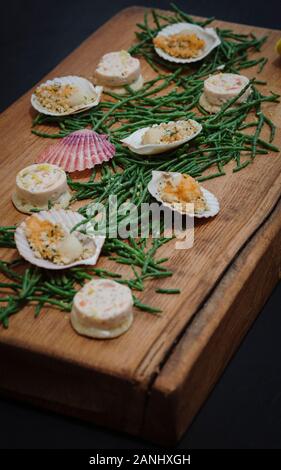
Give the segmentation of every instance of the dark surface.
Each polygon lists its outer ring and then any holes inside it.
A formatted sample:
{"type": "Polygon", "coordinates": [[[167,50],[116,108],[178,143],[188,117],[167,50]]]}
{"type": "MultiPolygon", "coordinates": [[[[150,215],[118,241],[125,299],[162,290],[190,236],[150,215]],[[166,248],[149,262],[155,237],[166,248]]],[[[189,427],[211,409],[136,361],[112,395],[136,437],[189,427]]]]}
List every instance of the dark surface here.
{"type": "MultiPolygon", "coordinates": [[[[281,448],[281,311],[281,285],[279,284],[214,390],[180,443],[178,448],[281,448]]],[[[10,0],[2,5],[2,21],[0,49],[3,67],[0,75],[1,105],[2,110],[27,90],[102,24],[121,9],[134,4],[167,8],[169,1],[131,1],[51,0],[43,3],[33,0],[10,0]]],[[[153,446],[133,438],[101,429],[95,426],[32,408],[27,405],[0,399],[0,448],[133,448],[148,448],[153,446]]],[[[280,29],[280,0],[269,0],[263,3],[256,0],[237,0],[230,2],[223,0],[199,0],[181,1],[176,4],[191,14],[216,17],[225,20],[280,29]]]]}

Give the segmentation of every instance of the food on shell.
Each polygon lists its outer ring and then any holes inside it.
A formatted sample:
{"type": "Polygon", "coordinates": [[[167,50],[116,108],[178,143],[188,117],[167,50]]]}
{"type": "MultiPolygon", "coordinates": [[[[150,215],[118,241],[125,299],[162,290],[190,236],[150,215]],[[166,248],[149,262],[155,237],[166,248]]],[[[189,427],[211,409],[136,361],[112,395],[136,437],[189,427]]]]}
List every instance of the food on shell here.
{"type": "Polygon", "coordinates": [[[35,90],[31,98],[31,104],[37,111],[48,115],[59,116],[68,115],[86,110],[98,105],[102,92],[102,87],[96,87],[88,80],[84,78],[76,76],[66,76],[53,79],[39,85],[35,90]]]}
{"type": "Polygon", "coordinates": [[[61,208],[67,208],[71,198],[71,194],[67,183],[67,179],[64,170],[53,164],[43,163],[45,164],[33,164],[21,170],[16,177],[16,188],[12,196],[12,200],[15,206],[20,212],[27,213],[31,213],[35,210],[44,210],[50,207],[61,208]]]}
{"type": "Polygon", "coordinates": [[[203,187],[193,178],[190,175],[173,172],[152,171],[152,178],[148,185],[148,189],[151,195],[165,206],[176,212],[201,218],[215,216],[219,211],[219,205],[218,201],[214,195],[203,187]]]}
{"type": "Polygon", "coordinates": [[[205,47],[205,40],[200,38],[194,33],[182,32],[178,33],[167,36],[159,34],[153,41],[156,48],[159,48],[169,55],[171,56],[185,59],[186,58],[194,58],[201,54],[204,47],[205,47]]]}
{"type": "Polygon", "coordinates": [[[34,214],[21,223],[15,233],[15,241],[19,252],[26,260],[35,265],[48,269],[62,269],[82,264],[95,265],[104,242],[104,237],[100,236],[95,237],[92,233],[87,234],[87,225],[83,225],[86,233],[79,231],[79,228],[75,229],[75,226],[85,219],[77,212],[58,210],[52,210],[50,211],[44,211],[34,214]]]}
{"type": "MultiPolygon", "coordinates": [[[[230,73],[221,73],[212,75],[204,81],[204,90],[200,98],[200,105],[207,111],[211,113],[215,113],[219,111],[222,105],[239,95],[249,82],[249,80],[246,76],[230,73]]],[[[235,105],[239,105],[247,100],[252,91],[250,86],[248,87],[243,94],[239,97],[235,103],[235,105]]]]}
{"type": "Polygon", "coordinates": [[[105,54],[100,60],[94,74],[94,81],[97,85],[101,85],[106,92],[110,92],[118,94],[126,94],[127,92],[125,86],[129,85],[132,90],[137,91],[141,89],[143,85],[143,78],[141,74],[140,61],[136,58],[132,57],[127,51],[124,50],[105,54]]]}
{"type": "Polygon", "coordinates": [[[94,279],[82,287],[77,293],[74,298],[71,316],[71,322],[73,327],[79,334],[94,338],[105,339],[115,338],[128,330],[133,321],[133,300],[131,290],[126,286],[118,283],[112,280],[102,279],[94,279]]]}
{"type": "Polygon", "coordinates": [[[221,42],[214,28],[203,28],[197,25],[182,22],[170,25],[162,29],[153,40],[154,47],[157,54],[164,59],[172,62],[181,63],[187,63],[199,61],[206,57],[212,50],[218,46],[221,42]]]}
{"type": "Polygon", "coordinates": [[[89,129],[85,129],[76,131],[61,139],[57,142],[47,147],[38,157],[37,162],[46,162],[58,165],[66,171],[69,172],[80,171],[93,168],[96,165],[109,161],[115,154],[115,146],[108,140],[108,136],[104,134],[99,134],[89,129]]]}
{"type": "Polygon", "coordinates": [[[65,229],[61,224],[52,222],[48,220],[42,220],[35,215],[32,215],[25,223],[25,229],[24,229],[27,240],[36,257],[51,261],[57,264],[65,265],[81,259],[85,259],[90,257],[95,253],[96,249],[95,243],[93,239],[78,231],[71,233],[65,229]],[[86,242],[84,247],[84,241],[86,242]]]}
{"type": "Polygon", "coordinates": [[[132,152],[142,155],[153,155],[169,151],[183,144],[196,137],[202,131],[202,126],[194,120],[190,119],[186,120],[173,121],[166,123],[156,124],[152,126],[140,129],[136,131],[126,138],[121,140],[132,152]]]}

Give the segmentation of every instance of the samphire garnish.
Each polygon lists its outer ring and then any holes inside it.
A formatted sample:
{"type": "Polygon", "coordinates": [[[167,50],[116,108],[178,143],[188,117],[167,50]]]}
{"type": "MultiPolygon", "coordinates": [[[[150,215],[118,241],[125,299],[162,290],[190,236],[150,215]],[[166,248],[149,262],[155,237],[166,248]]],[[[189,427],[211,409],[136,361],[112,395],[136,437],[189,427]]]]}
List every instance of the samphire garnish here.
{"type": "MultiPolygon", "coordinates": [[[[120,240],[111,239],[104,245],[103,254],[108,255],[119,263],[129,265],[135,275],[130,279],[125,279],[119,274],[107,270],[89,266],[90,267],[81,266],[55,272],[28,265],[21,257],[9,263],[4,261],[0,261],[0,273],[6,279],[0,283],[0,301],[0,322],[7,328],[9,324],[9,317],[18,312],[26,305],[31,302],[35,305],[35,316],[38,316],[44,306],[53,306],[65,311],[71,311],[73,298],[77,289],[94,276],[98,276],[102,278],[113,278],[118,282],[126,285],[136,291],[143,291],[145,280],[151,278],[161,278],[170,277],[173,273],[161,264],[167,259],[156,259],[155,254],[158,248],[168,240],[163,238],[154,240],[151,247],[145,250],[145,241],[140,239],[138,243],[132,238],[128,243],[120,240]]],[[[15,247],[13,237],[14,227],[0,227],[0,246],[11,248],[15,247]]],[[[142,303],[139,299],[134,296],[134,303],[137,308],[153,314],[161,313],[161,310],[142,303]]]]}
{"type": "MultiPolygon", "coordinates": [[[[76,130],[88,127],[108,134],[117,151],[113,160],[102,167],[100,179],[96,179],[95,169],[87,182],[80,182],[69,178],[68,182],[74,192],[74,200],[93,199],[108,205],[108,197],[114,193],[118,198],[118,205],[129,199],[138,206],[143,202],[150,202],[150,196],[147,189],[152,170],[186,173],[200,181],[225,175],[225,165],[231,161],[235,164],[233,171],[239,171],[252,163],[257,155],[266,155],[270,152],[280,150],[272,143],[275,133],[275,126],[269,117],[263,113],[262,102],[278,102],[279,95],[272,93],[265,95],[256,87],[266,83],[255,79],[248,82],[253,90],[247,101],[238,107],[232,107],[240,95],[224,105],[218,113],[210,116],[200,107],[199,99],[202,92],[204,79],[221,69],[225,72],[237,73],[241,70],[256,66],[259,74],[268,60],[262,57],[250,59],[249,52],[259,52],[267,37],[256,38],[253,34],[238,34],[229,29],[216,28],[222,43],[200,63],[181,66],[165,61],[155,53],[153,39],[164,26],[183,21],[204,26],[212,22],[213,18],[196,22],[172,3],[173,15],[151,10],[151,22],[146,13],[143,23],[138,25],[137,43],[128,50],[131,54],[143,57],[155,72],[155,78],[146,82],[143,88],[135,93],[127,86],[128,95],[124,97],[108,93],[109,99],[102,102],[95,108],[82,113],[65,117],[53,117],[39,114],[34,120],[32,132],[40,137],[61,138],[76,130]],[[202,124],[203,130],[196,139],[171,152],[168,157],[162,155],[146,158],[133,154],[118,141],[141,127],[189,118],[194,119],[202,124]],[[58,125],[58,131],[52,134],[40,129],[40,125],[58,125]],[[260,137],[264,125],[269,129],[269,140],[260,137]],[[245,129],[253,130],[251,134],[244,134],[245,129]],[[205,174],[206,169],[212,170],[205,174]]],[[[70,310],[76,283],[81,284],[95,274],[104,277],[116,276],[119,281],[138,291],[142,291],[147,278],[169,277],[173,273],[162,265],[167,259],[155,259],[156,250],[168,239],[154,239],[146,249],[146,240],[130,240],[107,239],[102,252],[119,263],[131,266],[135,276],[129,280],[118,279],[117,275],[98,268],[73,268],[55,276],[39,269],[27,268],[23,274],[18,274],[16,266],[1,262],[0,269],[8,279],[0,286],[10,292],[1,301],[6,305],[0,309],[0,319],[4,325],[8,326],[8,317],[30,301],[36,301],[36,315],[45,304],[53,304],[64,310],[70,310]]],[[[0,246],[14,247],[13,235],[14,227],[1,227],[0,232],[0,246]]],[[[158,310],[143,304],[134,296],[135,306],[155,314],[158,310]]],[[[156,289],[160,293],[179,293],[172,289],[156,289]]],[[[87,209],[87,204],[79,211],[85,216],[87,209]]]]}

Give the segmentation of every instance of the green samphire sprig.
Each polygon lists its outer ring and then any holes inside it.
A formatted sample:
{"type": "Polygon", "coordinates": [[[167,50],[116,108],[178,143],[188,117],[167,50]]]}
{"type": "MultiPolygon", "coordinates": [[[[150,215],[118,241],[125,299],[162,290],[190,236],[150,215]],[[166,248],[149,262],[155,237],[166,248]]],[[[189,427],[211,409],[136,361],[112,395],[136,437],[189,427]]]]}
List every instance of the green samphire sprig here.
{"type": "MultiPolygon", "coordinates": [[[[253,34],[238,34],[229,29],[216,28],[222,43],[202,61],[192,64],[180,66],[165,61],[155,53],[152,40],[161,28],[169,24],[184,21],[204,26],[212,22],[213,18],[203,21],[196,21],[172,3],[173,13],[165,13],[153,10],[145,14],[143,23],[139,23],[136,35],[137,42],[128,51],[134,55],[143,57],[154,71],[155,77],[145,83],[140,91],[134,92],[127,86],[128,95],[121,97],[111,92],[98,106],[80,114],[59,118],[38,114],[33,123],[32,132],[38,136],[50,138],[61,138],[76,130],[88,127],[100,132],[107,133],[116,147],[116,154],[113,160],[102,166],[100,176],[94,169],[88,181],[80,182],[69,177],[68,182],[73,191],[73,200],[87,200],[87,204],[79,210],[86,218],[89,201],[103,202],[107,207],[110,194],[117,195],[119,206],[128,199],[139,207],[141,203],[151,201],[147,188],[153,170],[185,172],[201,181],[225,175],[225,166],[232,161],[234,173],[254,162],[255,157],[279,151],[273,143],[275,132],[275,125],[262,109],[262,104],[266,102],[277,102],[279,97],[275,94],[264,95],[258,88],[266,83],[256,79],[251,81],[252,92],[246,103],[235,106],[236,99],[224,106],[218,114],[209,116],[199,104],[199,99],[202,92],[204,79],[211,74],[220,71],[238,73],[242,70],[257,66],[256,73],[261,72],[267,61],[264,57],[252,59],[248,55],[253,51],[259,52],[267,37],[256,38],[253,34]],[[137,129],[159,123],[192,118],[202,123],[202,133],[194,140],[171,152],[151,158],[136,155],[121,145],[120,140],[137,129]],[[51,133],[41,129],[47,125],[58,129],[51,133]],[[261,133],[265,126],[268,130],[268,139],[261,138],[261,133]]],[[[68,312],[77,288],[94,275],[113,278],[136,291],[143,292],[146,279],[171,277],[172,272],[162,264],[168,259],[156,259],[157,249],[168,240],[163,238],[155,239],[148,243],[145,239],[136,240],[131,238],[127,241],[107,238],[102,253],[118,263],[131,266],[133,276],[126,280],[118,274],[103,269],[82,267],[69,269],[54,274],[28,265],[20,258],[12,263],[0,262],[0,271],[6,280],[0,284],[3,295],[1,299],[0,320],[6,328],[10,317],[30,302],[34,303],[36,317],[44,306],[51,305],[68,312]]],[[[0,227],[0,247],[15,248],[14,227],[0,227]]],[[[144,304],[134,295],[135,306],[156,315],[160,310],[144,304]]],[[[155,291],[162,294],[179,294],[179,289],[171,288],[159,288],[155,291]]]]}

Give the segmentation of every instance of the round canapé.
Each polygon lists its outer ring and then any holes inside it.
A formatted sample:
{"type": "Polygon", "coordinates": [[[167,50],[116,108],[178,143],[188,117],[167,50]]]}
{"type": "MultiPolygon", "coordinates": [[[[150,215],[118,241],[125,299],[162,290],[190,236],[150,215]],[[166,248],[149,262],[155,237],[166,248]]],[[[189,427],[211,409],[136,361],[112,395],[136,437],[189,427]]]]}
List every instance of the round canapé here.
{"type": "Polygon", "coordinates": [[[55,165],[45,163],[43,164],[33,164],[21,170],[16,177],[16,188],[12,196],[12,199],[15,206],[20,212],[27,213],[32,213],[33,209],[42,210],[47,210],[50,206],[58,208],[67,208],[71,198],[71,194],[67,182],[66,174],[64,170],[55,165]]]}
{"type": "Polygon", "coordinates": [[[71,324],[77,333],[90,337],[104,339],[117,337],[124,333],[131,326],[133,319],[133,300],[131,291],[127,286],[119,284],[115,281],[106,279],[94,279],[88,283],[75,295],[71,315],[71,324]]]}

